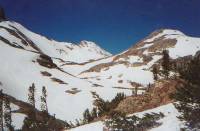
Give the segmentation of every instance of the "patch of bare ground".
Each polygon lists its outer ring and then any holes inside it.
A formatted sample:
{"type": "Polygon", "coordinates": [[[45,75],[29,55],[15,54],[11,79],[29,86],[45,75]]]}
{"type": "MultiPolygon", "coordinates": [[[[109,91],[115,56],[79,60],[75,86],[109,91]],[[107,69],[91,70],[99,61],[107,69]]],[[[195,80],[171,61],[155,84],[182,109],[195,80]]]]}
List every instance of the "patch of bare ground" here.
{"type": "Polygon", "coordinates": [[[71,88],[70,90],[66,90],[65,92],[71,94],[76,94],[82,91],[80,90],[79,90],[76,88],[71,88]]]}
{"type": "Polygon", "coordinates": [[[20,31],[16,28],[14,26],[10,25],[11,27],[15,29],[15,32],[19,35],[17,36],[21,37],[22,43],[29,45],[39,52],[43,54],[43,52],[38,48],[36,44],[27,37],[25,36],[27,35],[25,35],[20,31]],[[24,40],[25,41],[22,40],[23,38],[24,40]]]}
{"type": "Polygon", "coordinates": [[[46,71],[41,71],[41,73],[43,76],[47,76],[48,77],[52,76],[52,74],[46,71]]]}
{"type": "Polygon", "coordinates": [[[112,62],[110,63],[103,63],[95,66],[81,73],[90,72],[99,72],[103,69],[107,67],[115,65],[116,64],[112,62]]]}
{"type": "Polygon", "coordinates": [[[123,83],[123,80],[118,80],[118,83],[123,83]]]}
{"type": "Polygon", "coordinates": [[[42,66],[49,68],[56,68],[57,66],[58,65],[54,64],[51,58],[51,57],[48,56],[44,54],[42,54],[38,57],[40,58],[37,58],[37,62],[42,66]]]}
{"type": "Polygon", "coordinates": [[[112,76],[110,76],[106,79],[112,79],[112,76]]]}
{"type": "Polygon", "coordinates": [[[94,87],[104,87],[102,85],[96,84],[91,85],[94,87]]]}
{"type": "Polygon", "coordinates": [[[176,80],[161,80],[159,81],[158,81],[149,88],[147,88],[147,91],[142,95],[132,96],[128,97],[119,103],[118,108],[117,106],[116,110],[129,114],[142,111],[149,109],[151,109],[165,104],[173,102],[173,100],[168,96],[175,91],[175,87],[180,83],[176,80]]]}
{"type": "MultiPolygon", "coordinates": [[[[30,45],[32,47],[37,51],[41,53],[43,52],[35,45],[37,44],[35,44],[27,37],[20,31],[18,29],[11,25],[8,25],[14,29],[12,29],[2,26],[0,26],[0,28],[4,29],[5,30],[11,35],[16,37],[16,38],[20,39],[22,44],[26,46],[30,45]]],[[[23,49],[23,47],[22,47],[16,43],[11,43],[5,42],[8,44],[14,47],[20,48],[23,49]]]]}
{"type": "Polygon", "coordinates": [[[161,37],[161,38],[153,42],[155,43],[147,49],[149,50],[147,51],[151,52],[162,51],[164,49],[171,48],[169,47],[174,47],[176,45],[177,41],[176,39],[165,39],[161,37]]]}
{"type": "Polygon", "coordinates": [[[6,44],[13,47],[17,48],[24,49],[23,47],[15,43],[12,43],[8,40],[1,36],[0,35],[0,40],[6,44]]]}
{"type": "Polygon", "coordinates": [[[132,88],[121,87],[117,86],[119,87],[113,87],[111,88],[123,89],[127,89],[132,90],[132,88]]]}
{"type": "Polygon", "coordinates": [[[102,58],[95,60],[90,60],[86,62],[80,63],[73,62],[69,61],[65,61],[65,63],[60,66],[71,65],[84,65],[94,62],[104,59],[106,59],[112,56],[107,56],[109,57],[102,58]]]}
{"type": "Polygon", "coordinates": [[[80,73],[81,74],[88,72],[99,72],[104,69],[107,70],[108,70],[110,66],[113,66],[119,64],[129,65],[131,63],[124,61],[120,61],[118,62],[114,62],[104,63],[97,65],[96,65],[85,71],[80,73]]]}
{"type": "Polygon", "coordinates": [[[51,80],[60,84],[67,84],[65,85],[69,84],[57,78],[53,77],[52,76],[51,80]]]}

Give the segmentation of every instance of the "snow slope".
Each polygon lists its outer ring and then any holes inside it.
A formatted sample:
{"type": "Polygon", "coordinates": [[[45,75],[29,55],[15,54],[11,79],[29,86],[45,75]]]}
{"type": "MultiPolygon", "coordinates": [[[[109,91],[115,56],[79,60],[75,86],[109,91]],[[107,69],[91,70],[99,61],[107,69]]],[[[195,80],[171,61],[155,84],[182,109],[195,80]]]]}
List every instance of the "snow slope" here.
{"type": "MultiPolygon", "coordinates": [[[[92,108],[92,97],[90,91],[100,91],[96,93],[99,93],[104,98],[110,99],[115,96],[116,92],[120,92],[120,90],[109,88],[93,87],[93,84],[87,81],[70,75],[66,73],[60,71],[56,69],[49,69],[45,67],[41,66],[37,63],[32,61],[39,57],[37,53],[35,53],[15,48],[11,48],[5,44],[0,41],[0,56],[2,57],[0,60],[1,66],[0,70],[1,74],[0,75],[0,80],[2,84],[1,88],[3,88],[4,92],[9,94],[20,100],[27,101],[27,97],[28,87],[34,82],[36,86],[37,101],[39,102],[36,103],[38,108],[41,106],[39,104],[42,86],[46,86],[48,94],[49,111],[56,114],[56,116],[64,120],[73,120],[82,116],[82,112],[87,108],[92,108]],[[64,92],[67,90],[71,90],[72,88],[76,88],[81,91],[74,95],[64,92]],[[69,84],[60,84],[55,82],[50,79],[53,78],[57,78],[69,84]],[[51,78],[41,75],[40,71],[47,71],[52,75],[51,78]],[[69,107],[73,113],[69,112],[66,113],[66,111],[69,107]],[[80,104],[80,100],[84,100],[84,103],[80,104]]],[[[129,95],[128,91],[126,91],[129,95]]]]}
{"type": "MultiPolygon", "coordinates": [[[[177,117],[179,114],[178,112],[172,103],[165,105],[152,109],[141,112],[135,113],[138,117],[142,117],[144,113],[150,113],[154,112],[157,113],[161,112],[166,116],[158,121],[162,123],[163,124],[158,127],[149,130],[152,131],[180,131],[180,129],[183,125],[177,117]]],[[[97,122],[81,126],[70,130],[71,131],[103,131],[103,122],[99,121],[97,122]]]]}
{"type": "MultiPolygon", "coordinates": [[[[20,100],[27,102],[28,98],[28,88],[33,82],[36,87],[36,107],[40,110],[40,98],[43,85],[47,88],[48,96],[47,101],[50,114],[55,114],[57,118],[68,121],[74,121],[77,117],[77,119],[82,118],[82,114],[85,110],[87,108],[91,109],[94,106],[92,105],[93,99],[90,91],[96,92],[104,99],[110,100],[119,92],[123,92],[128,95],[130,95],[132,91],[127,90],[103,87],[95,87],[94,85],[95,83],[79,78],[61,70],[57,68],[48,68],[39,64],[37,59],[39,59],[41,54],[45,54],[51,57],[55,63],[59,61],[84,62],[94,59],[104,58],[111,55],[100,48],[95,44],[91,42],[86,41],[82,41],[80,45],[76,45],[68,43],[62,43],[51,40],[46,39],[46,38],[31,32],[26,29],[22,26],[14,22],[5,21],[7,22],[0,22],[0,61],[1,65],[0,72],[0,89],[3,89],[3,92],[12,96],[20,100]],[[53,80],[53,78],[59,79],[67,84],[61,84],[53,80]],[[45,76],[40,72],[47,72],[51,74],[51,76],[45,76]],[[79,91],[74,94],[68,93],[66,91],[75,91],[79,91]],[[67,54],[60,53],[59,49],[63,49],[67,54]],[[72,48],[74,49],[68,49],[68,47],[72,48]],[[78,52],[79,54],[75,53],[78,52]]],[[[24,114],[13,114],[13,122],[16,127],[20,127],[24,118],[24,114]]]]}
{"type": "Polygon", "coordinates": [[[27,46],[23,45],[20,38],[15,36],[8,32],[5,28],[5,27],[12,30],[11,31],[15,32],[24,39],[25,37],[29,40],[33,42],[42,52],[50,56],[50,57],[59,58],[65,61],[77,62],[78,63],[87,62],[91,60],[94,60],[107,57],[107,56],[111,56],[111,54],[101,48],[93,42],[87,41],[81,41],[79,45],[65,42],[58,42],[54,40],[50,40],[45,37],[42,36],[32,32],[27,29],[21,25],[15,22],[5,21],[4,21],[0,23],[0,31],[1,29],[0,35],[8,40],[12,43],[14,42],[21,46],[27,50],[35,51],[39,51],[29,45],[27,46]]]}
{"type": "Polygon", "coordinates": [[[98,65],[94,62],[87,64],[83,66],[91,65],[94,63],[94,66],[82,73],[77,76],[83,78],[87,78],[87,80],[94,81],[99,84],[104,86],[108,84],[112,87],[124,87],[132,88],[131,82],[135,82],[144,86],[150,83],[153,83],[153,78],[151,70],[153,65],[157,63],[162,57],[162,50],[167,49],[171,58],[174,59],[190,55],[194,55],[200,48],[200,38],[191,37],[183,34],[182,32],[175,30],[167,29],[163,30],[160,30],[153,33],[148,37],[135,45],[133,47],[122,53],[111,57],[106,63],[104,61],[104,66],[99,67],[101,63],[98,65]]]}
{"type": "Polygon", "coordinates": [[[81,126],[70,130],[71,131],[103,131],[103,122],[94,122],[94,123],[83,125],[85,126],[81,126]]]}
{"type": "MultiPolygon", "coordinates": [[[[93,91],[100,95],[103,99],[110,100],[119,92],[123,92],[127,95],[131,95],[132,90],[126,89],[134,87],[133,82],[137,83],[144,87],[148,84],[154,82],[151,70],[152,65],[156,63],[162,57],[160,53],[163,49],[168,49],[171,57],[175,58],[188,55],[194,55],[199,49],[200,43],[200,39],[187,36],[179,32],[172,30],[165,30],[137,44],[133,47],[117,55],[113,56],[92,42],[87,41],[83,41],[78,45],[65,42],[57,42],[53,40],[50,40],[40,35],[34,33],[28,30],[20,24],[13,22],[5,21],[0,23],[0,74],[0,88],[6,93],[18,99],[26,102],[27,100],[28,87],[34,82],[36,86],[36,105],[39,110],[40,106],[40,97],[43,85],[47,88],[48,96],[47,102],[50,114],[56,114],[57,118],[68,121],[73,121],[77,118],[82,118],[82,114],[86,108],[91,109],[93,100],[91,93],[93,91]],[[45,54],[58,66],[55,68],[48,68],[39,64],[38,59],[45,54]],[[177,39],[172,45],[166,47],[163,41],[168,40],[173,40],[177,39]],[[51,76],[45,76],[40,72],[48,72],[51,76]],[[63,82],[63,84],[55,81],[55,78],[63,82]]],[[[13,119],[22,121],[24,117],[23,114],[15,114],[13,119]]],[[[16,126],[20,128],[21,123],[15,123],[16,126]]]]}
{"type": "Polygon", "coordinates": [[[183,123],[176,117],[180,115],[180,114],[177,110],[172,103],[165,105],[152,109],[137,113],[135,114],[139,116],[139,117],[146,113],[150,113],[153,112],[157,113],[162,112],[166,116],[158,121],[162,123],[162,125],[161,126],[151,129],[151,131],[180,131],[180,129],[183,125],[183,123]]]}

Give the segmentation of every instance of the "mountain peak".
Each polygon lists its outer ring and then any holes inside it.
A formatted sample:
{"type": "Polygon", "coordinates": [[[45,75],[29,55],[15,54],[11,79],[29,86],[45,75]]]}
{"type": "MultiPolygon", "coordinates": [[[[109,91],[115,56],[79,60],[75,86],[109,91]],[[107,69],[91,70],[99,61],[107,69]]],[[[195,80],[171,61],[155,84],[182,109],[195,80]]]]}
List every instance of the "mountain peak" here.
{"type": "Polygon", "coordinates": [[[159,29],[163,34],[170,35],[174,34],[175,35],[184,35],[184,33],[178,30],[174,29],[164,28],[166,29],[159,29]]]}
{"type": "Polygon", "coordinates": [[[111,56],[112,54],[108,52],[103,49],[98,45],[94,42],[85,40],[82,40],[79,44],[80,47],[86,47],[91,49],[95,49],[96,51],[97,52],[105,56],[111,56]]]}
{"type": "Polygon", "coordinates": [[[154,35],[152,36],[160,35],[158,36],[171,35],[186,35],[184,33],[178,30],[174,29],[164,28],[160,28],[162,29],[158,29],[152,32],[150,35],[150,36],[154,35]]]}
{"type": "Polygon", "coordinates": [[[175,36],[185,36],[185,34],[178,30],[170,29],[159,29],[157,30],[156,30],[149,35],[144,42],[152,42],[157,39],[164,37],[165,37],[168,36],[166,37],[175,36]]]}
{"type": "Polygon", "coordinates": [[[93,46],[91,47],[99,46],[97,44],[91,41],[83,40],[78,44],[81,46],[93,46]]]}

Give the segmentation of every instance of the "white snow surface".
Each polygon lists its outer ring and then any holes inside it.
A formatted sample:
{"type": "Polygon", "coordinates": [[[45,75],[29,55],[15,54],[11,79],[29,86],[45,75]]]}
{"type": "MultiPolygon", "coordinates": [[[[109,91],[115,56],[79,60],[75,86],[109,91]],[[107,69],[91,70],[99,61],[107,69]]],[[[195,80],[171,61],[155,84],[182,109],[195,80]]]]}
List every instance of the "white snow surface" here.
{"type": "Polygon", "coordinates": [[[26,115],[19,113],[12,113],[12,125],[13,125],[15,129],[21,129],[23,124],[24,119],[26,116],[26,115]]]}
{"type": "Polygon", "coordinates": [[[0,59],[0,63],[2,63],[0,70],[1,74],[0,75],[0,79],[3,85],[2,86],[4,92],[10,94],[20,100],[27,101],[28,87],[34,82],[36,86],[36,98],[37,102],[36,104],[39,109],[40,105],[40,98],[42,86],[46,86],[48,95],[49,110],[51,114],[55,113],[57,117],[66,120],[73,120],[82,116],[82,112],[87,108],[92,108],[92,97],[90,91],[97,91],[100,95],[102,97],[106,99],[111,99],[115,96],[117,92],[124,92],[130,95],[130,91],[126,90],[122,90],[110,88],[92,87],[92,83],[87,81],[67,74],[55,69],[50,69],[43,67],[36,63],[32,62],[32,60],[35,60],[38,56],[39,58],[38,54],[32,52],[21,50],[22,49],[11,48],[5,44],[0,41],[0,54],[2,58],[0,59]],[[68,83],[68,85],[60,84],[53,82],[50,78],[41,75],[40,71],[47,71],[53,75],[51,76],[60,79],[68,83]],[[72,88],[76,88],[82,91],[74,95],[69,94],[64,91],[69,90],[72,88]],[[65,111],[68,109],[74,112],[73,113],[65,111]],[[80,104],[80,100],[85,102],[80,104]]]}
{"type": "MultiPolygon", "coordinates": [[[[97,45],[93,42],[87,41],[85,40],[80,42],[80,44],[74,44],[66,42],[58,42],[54,40],[50,40],[45,37],[42,36],[32,32],[27,29],[18,23],[14,22],[6,21],[4,22],[0,22],[0,26],[6,27],[8,28],[16,31],[15,27],[16,28],[24,34],[32,41],[36,44],[39,49],[46,54],[52,57],[59,58],[60,58],[66,61],[76,62],[78,63],[87,62],[91,60],[95,60],[109,56],[111,56],[111,54],[106,51],[102,49],[97,45]]],[[[0,35],[6,38],[12,42],[16,42],[16,43],[20,44],[20,46],[24,47],[25,49],[35,51],[35,49],[34,49],[29,46],[28,47],[23,45],[19,43],[21,43],[20,39],[14,36],[11,36],[5,29],[1,29],[0,27],[0,35]]]]}
{"type": "MultiPolygon", "coordinates": [[[[50,114],[55,114],[57,118],[67,121],[74,121],[77,117],[77,119],[82,118],[82,114],[86,108],[92,109],[93,97],[92,99],[91,91],[97,92],[102,98],[106,100],[110,100],[114,98],[118,92],[123,92],[127,95],[131,95],[131,91],[127,90],[105,87],[94,87],[92,82],[85,80],[61,71],[57,69],[50,69],[42,66],[37,63],[36,60],[39,56],[38,50],[35,49],[30,45],[25,46],[21,41],[21,40],[13,35],[9,34],[9,32],[2,28],[0,28],[0,36],[10,41],[10,43],[22,46],[24,49],[15,48],[7,44],[0,40],[0,61],[1,65],[0,72],[0,83],[1,81],[0,89],[3,89],[3,92],[25,102],[29,101],[28,100],[28,89],[31,84],[34,83],[36,87],[36,107],[40,110],[40,97],[42,93],[42,87],[45,86],[47,90],[48,95],[47,100],[50,114]],[[68,84],[60,84],[55,82],[50,79],[54,77],[62,80],[68,84]],[[73,94],[66,93],[67,90],[72,90],[72,88],[77,88],[80,92],[73,94]],[[40,71],[45,71],[49,72],[52,76],[51,77],[43,76],[40,71]]],[[[46,38],[31,32],[26,29],[20,25],[14,22],[0,22],[0,26],[3,26],[14,30],[16,29],[10,26],[10,25],[14,26],[35,43],[37,43],[38,48],[42,50],[46,54],[52,57],[62,59],[68,61],[73,60],[70,62],[84,62],[89,60],[93,58],[98,59],[104,57],[110,56],[110,54],[105,52],[99,48],[96,47],[96,44],[87,41],[83,41],[80,45],[71,45],[76,51],[74,52],[79,52],[80,54],[73,53],[68,50],[65,46],[70,46],[70,44],[57,42],[46,39],[46,38]],[[72,53],[71,57],[75,58],[64,58],[68,55],[63,54],[56,50],[59,48],[66,50],[68,54],[72,53]],[[93,50],[92,48],[96,49],[92,51],[91,56],[84,53],[89,49],[93,50]],[[84,58],[77,59],[79,55],[84,58]],[[95,56],[99,54],[99,58],[95,56]],[[101,50],[100,54],[97,52],[101,50]]],[[[16,127],[19,128],[22,126],[22,122],[24,118],[23,114],[16,114],[16,112],[13,116],[13,122],[16,127]]],[[[17,108],[16,106],[12,106],[13,110],[17,108]]]]}
{"type": "Polygon", "coordinates": [[[100,120],[100,122],[96,122],[89,124],[84,125],[70,130],[71,131],[103,131],[103,124],[100,120]]]}
{"type": "Polygon", "coordinates": [[[162,123],[162,125],[161,126],[151,129],[151,131],[180,131],[180,129],[183,125],[183,123],[176,117],[180,115],[180,114],[177,110],[172,103],[165,105],[152,109],[137,113],[134,114],[137,115],[140,117],[144,114],[147,113],[155,112],[156,113],[162,112],[166,116],[158,121],[162,123]]]}

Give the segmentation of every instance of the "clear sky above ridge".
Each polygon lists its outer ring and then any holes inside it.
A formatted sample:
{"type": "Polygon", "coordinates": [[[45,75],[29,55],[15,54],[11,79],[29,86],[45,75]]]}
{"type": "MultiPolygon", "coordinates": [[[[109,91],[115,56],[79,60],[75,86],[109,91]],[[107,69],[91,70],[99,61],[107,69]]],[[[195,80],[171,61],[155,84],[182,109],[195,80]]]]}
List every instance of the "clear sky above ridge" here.
{"type": "Polygon", "coordinates": [[[128,48],[141,39],[145,37],[154,30],[161,28],[168,28],[177,29],[188,35],[200,37],[200,0],[0,0],[0,4],[5,10],[7,17],[11,20],[17,21],[32,31],[54,39],[60,41],[64,41],[77,43],[82,40],[89,40],[95,42],[108,51],[114,54],[118,53],[128,48]]]}

